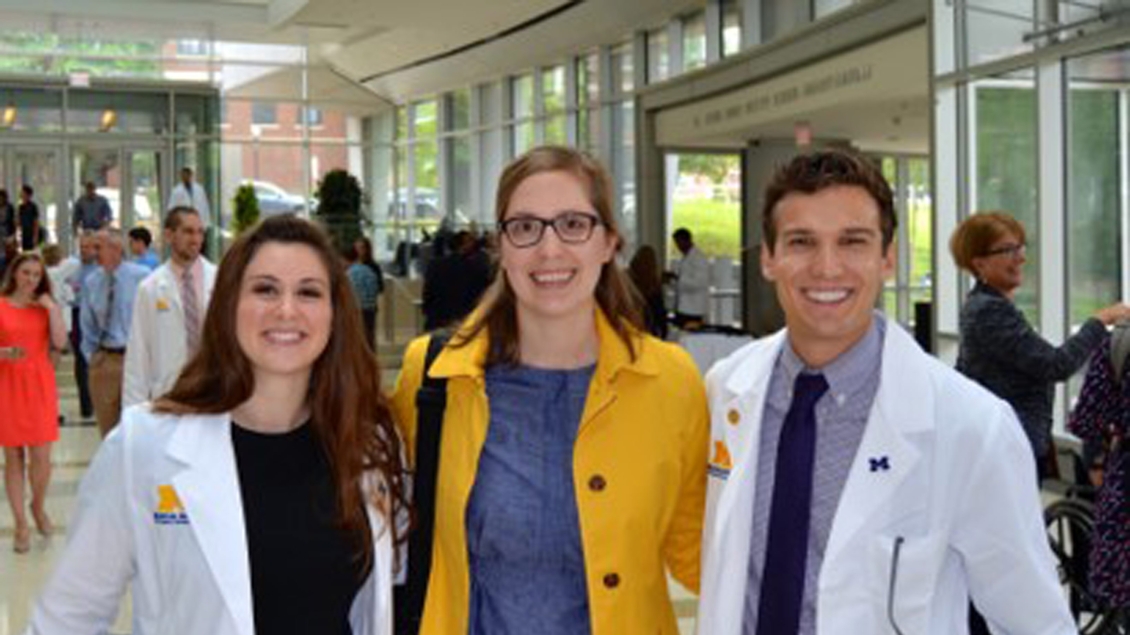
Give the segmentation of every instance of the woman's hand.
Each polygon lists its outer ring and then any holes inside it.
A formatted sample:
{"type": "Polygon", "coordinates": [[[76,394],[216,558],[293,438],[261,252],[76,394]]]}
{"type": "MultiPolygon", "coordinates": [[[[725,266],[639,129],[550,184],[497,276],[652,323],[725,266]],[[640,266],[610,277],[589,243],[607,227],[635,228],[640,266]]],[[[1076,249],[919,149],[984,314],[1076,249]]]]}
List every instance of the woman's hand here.
{"type": "Polygon", "coordinates": [[[1100,320],[1103,324],[1108,326],[1118,322],[1130,320],[1130,305],[1120,302],[1103,308],[1097,311],[1093,316],[1100,320]]]}

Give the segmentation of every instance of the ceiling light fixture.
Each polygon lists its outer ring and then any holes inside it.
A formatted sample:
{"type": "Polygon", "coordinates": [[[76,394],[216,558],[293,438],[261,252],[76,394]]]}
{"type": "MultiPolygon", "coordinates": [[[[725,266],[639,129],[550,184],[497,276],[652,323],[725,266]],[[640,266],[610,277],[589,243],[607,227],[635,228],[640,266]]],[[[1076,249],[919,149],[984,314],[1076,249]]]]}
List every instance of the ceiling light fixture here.
{"type": "Polygon", "coordinates": [[[111,108],[108,108],[102,112],[100,123],[100,132],[108,132],[117,125],[117,114],[115,110],[111,108]]]}

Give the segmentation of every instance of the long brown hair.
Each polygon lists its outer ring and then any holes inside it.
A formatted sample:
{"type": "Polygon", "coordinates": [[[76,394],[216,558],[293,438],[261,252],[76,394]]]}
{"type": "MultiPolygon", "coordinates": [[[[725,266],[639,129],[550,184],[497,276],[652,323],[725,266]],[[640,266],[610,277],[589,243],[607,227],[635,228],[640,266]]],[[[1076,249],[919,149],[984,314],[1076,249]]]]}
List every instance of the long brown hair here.
{"type": "MultiPolygon", "coordinates": [[[[606,231],[616,242],[616,253],[620,252],[623,244],[612,207],[613,186],[608,173],[596,159],[576,149],[560,146],[541,146],[530,150],[510,163],[501,175],[496,198],[496,222],[503,221],[511,198],[521,183],[529,177],[546,172],[563,172],[573,175],[586,187],[589,200],[603,223],[606,231]]],[[[503,270],[499,269],[494,281],[484,294],[471,321],[452,338],[452,347],[464,347],[485,328],[491,340],[485,364],[489,366],[499,364],[517,364],[520,360],[516,299],[503,270]]],[[[635,358],[634,331],[643,328],[641,316],[624,275],[613,258],[603,265],[594,293],[596,301],[631,354],[635,358]]],[[[507,240],[503,235],[498,240],[507,240]]]]}
{"type": "Polygon", "coordinates": [[[388,519],[394,542],[402,541],[396,518],[406,504],[400,441],[394,427],[388,402],[382,391],[380,372],[374,353],[366,342],[359,310],[345,274],[325,232],[311,222],[289,215],[268,218],[236,241],[221,262],[204,323],[200,348],[187,364],[171,390],[155,402],[154,411],[177,414],[215,414],[229,412],[252,397],[255,387],[252,365],[238,344],[236,323],[241,286],[247,267],[263,244],[276,243],[308,246],[318,254],[329,276],[333,315],[328,345],[313,365],[307,397],[313,432],[326,454],[335,485],[338,526],[354,537],[366,564],[371,562],[372,544],[362,502],[361,480],[366,472],[376,469],[384,480],[382,491],[373,493],[388,519]]]}
{"type": "Polygon", "coordinates": [[[50,281],[43,258],[36,252],[29,251],[18,254],[8,265],[3,280],[3,284],[0,288],[0,297],[9,297],[15,293],[17,286],[16,274],[20,266],[29,261],[37,262],[42,270],[42,276],[39,283],[33,293],[33,300],[46,293],[51,294],[52,290],[50,281]]]}

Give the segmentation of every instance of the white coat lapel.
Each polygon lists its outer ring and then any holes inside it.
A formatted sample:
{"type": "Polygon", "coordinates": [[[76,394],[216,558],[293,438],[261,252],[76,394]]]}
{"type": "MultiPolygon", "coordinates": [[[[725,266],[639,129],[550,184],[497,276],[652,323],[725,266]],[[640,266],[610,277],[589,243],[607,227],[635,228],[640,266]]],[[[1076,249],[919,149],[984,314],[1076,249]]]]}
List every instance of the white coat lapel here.
{"type": "Polygon", "coordinates": [[[721,493],[716,514],[719,520],[714,524],[717,531],[737,529],[739,533],[748,536],[749,532],[744,523],[752,521],[752,508],[758,455],[756,451],[760,438],[760,430],[768,388],[773,366],[786,340],[783,331],[764,340],[764,347],[759,354],[750,355],[731,374],[725,386],[727,393],[733,396],[723,402],[720,409],[712,413],[715,434],[721,429],[723,433],[712,439],[710,454],[712,470],[724,458],[729,458],[731,464],[726,486],[721,493]],[[727,452],[728,457],[718,456],[727,452]]]}
{"type": "Polygon", "coordinates": [[[838,505],[824,561],[831,562],[866,523],[880,519],[891,522],[925,508],[927,501],[916,496],[906,505],[880,513],[903,482],[913,471],[921,456],[919,448],[906,437],[932,425],[934,394],[930,386],[927,373],[919,360],[924,354],[897,323],[888,322],[884,343],[880,383],[866,428],[838,505]]]}
{"type": "Polygon", "coordinates": [[[169,455],[185,464],[185,469],[173,477],[173,483],[220,592],[241,635],[254,635],[254,625],[248,552],[240,486],[231,438],[230,419],[227,415],[184,417],[168,446],[169,455]]]}
{"type": "Polygon", "coordinates": [[[180,290],[175,274],[167,264],[162,266],[160,270],[161,274],[158,285],[160,297],[168,299],[171,303],[170,308],[174,313],[178,315],[182,312],[180,290]]]}

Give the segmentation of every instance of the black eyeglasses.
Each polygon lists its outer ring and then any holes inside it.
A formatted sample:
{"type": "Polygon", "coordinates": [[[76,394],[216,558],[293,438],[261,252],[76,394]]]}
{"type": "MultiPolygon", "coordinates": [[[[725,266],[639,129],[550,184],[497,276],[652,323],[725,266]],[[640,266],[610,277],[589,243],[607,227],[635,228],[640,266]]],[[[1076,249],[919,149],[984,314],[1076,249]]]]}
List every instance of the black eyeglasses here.
{"type": "Polygon", "coordinates": [[[542,240],[546,228],[552,226],[558,237],[563,242],[569,244],[582,244],[590,239],[596,227],[605,223],[598,216],[591,213],[575,211],[566,211],[549,220],[525,214],[498,222],[499,229],[516,248],[532,247],[542,240]]]}
{"type": "Polygon", "coordinates": [[[1017,258],[1026,254],[1026,245],[1022,243],[1018,244],[1008,245],[989,250],[984,254],[988,257],[1000,255],[1007,255],[1012,258],[1017,258]]]}

